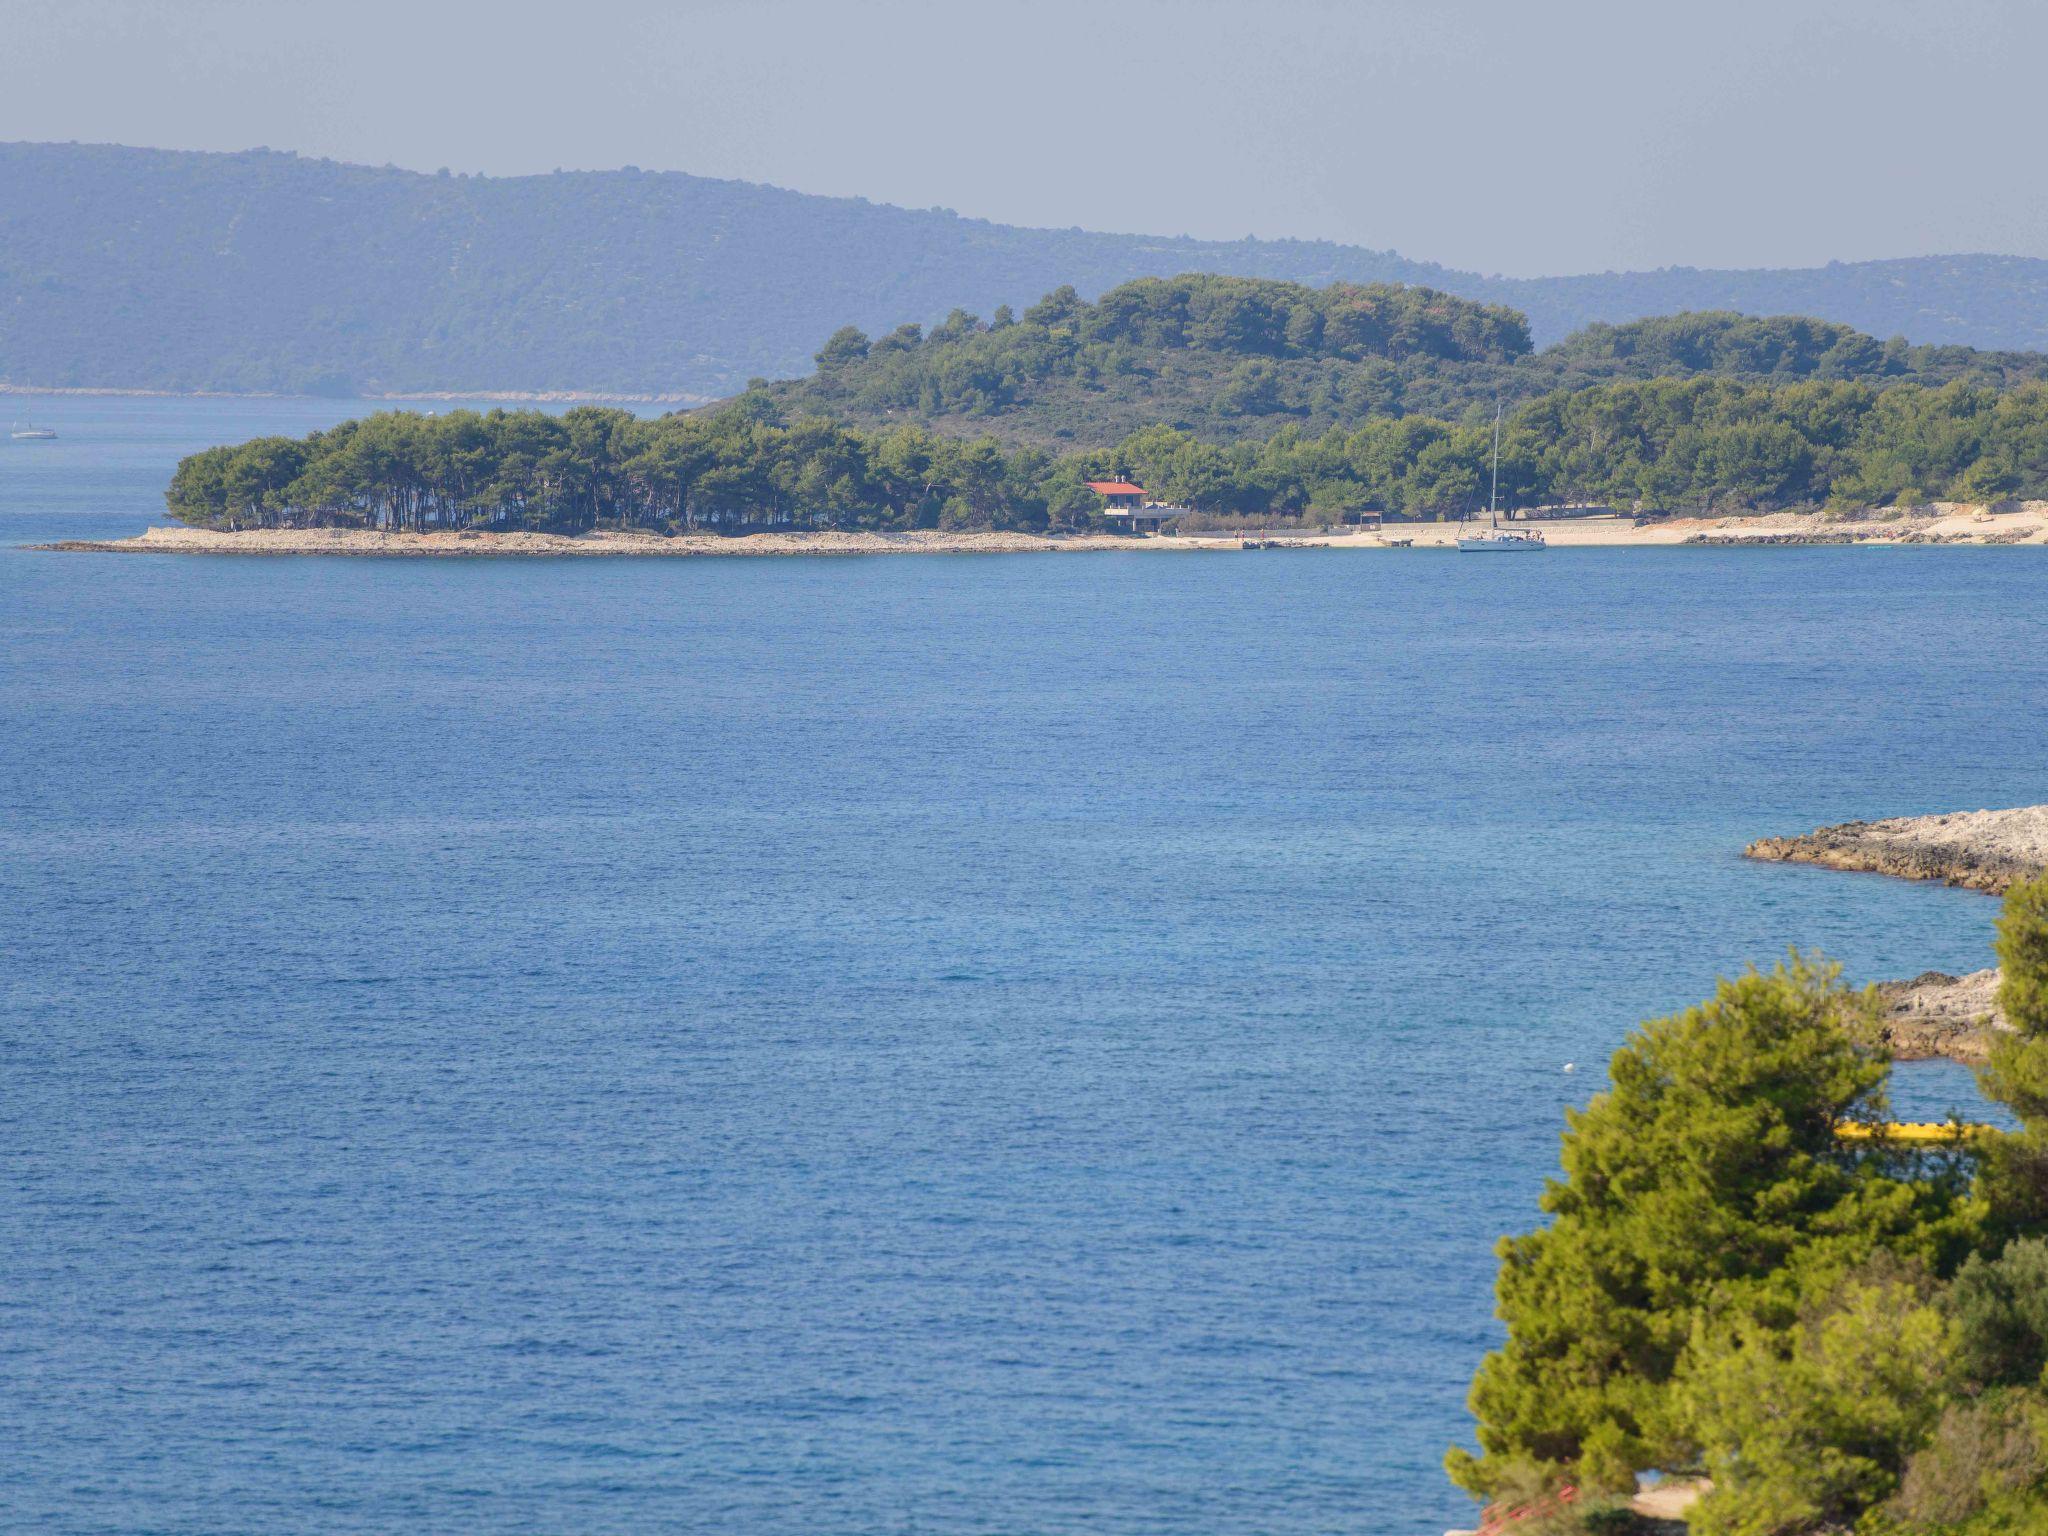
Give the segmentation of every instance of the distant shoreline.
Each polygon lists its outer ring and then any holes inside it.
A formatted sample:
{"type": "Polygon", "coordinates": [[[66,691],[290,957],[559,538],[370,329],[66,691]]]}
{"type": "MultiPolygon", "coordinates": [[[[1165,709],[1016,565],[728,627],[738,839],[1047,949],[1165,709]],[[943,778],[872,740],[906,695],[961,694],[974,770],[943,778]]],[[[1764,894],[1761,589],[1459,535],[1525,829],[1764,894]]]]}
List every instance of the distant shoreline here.
{"type": "Polygon", "coordinates": [[[573,390],[533,391],[383,391],[341,395],[326,395],[287,391],[182,390],[88,386],[42,386],[0,382],[0,396],[165,399],[294,400],[325,401],[342,404],[354,402],[409,401],[553,403],[707,405],[723,397],[691,393],[638,393],[573,390]]]}
{"type": "Polygon", "coordinates": [[[184,528],[153,528],[136,538],[106,541],[64,541],[35,548],[68,552],[209,555],[417,558],[625,557],[655,558],[1055,552],[1085,550],[1237,547],[1238,540],[1142,539],[1116,534],[1059,536],[990,532],[801,532],[740,535],[688,534],[674,536],[628,531],[602,531],[572,535],[526,532],[390,532],[354,529],[258,530],[239,532],[184,528]]]}
{"type": "MultiPolygon", "coordinates": [[[[1044,535],[1012,532],[935,531],[873,532],[790,531],[735,535],[600,531],[571,535],[529,532],[391,532],[361,529],[261,529],[235,532],[183,527],[157,527],[135,537],[115,540],[70,540],[34,547],[65,552],[431,558],[612,556],[649,557],[739,557],[829,555],[1240,550],[1248,543],[1277,548],[1448,549],[1474,526],[1448,522],[1396,524],[1377,531],[1197,533],[1139,538],[1121,534],[1044,535]]],[[[1915,513],[1836,518],[1810,512],[1713,519],[1669,519],[1639,525],[1629,517],[1590,517],[1515,525],[1539,529],[1554,549],[1605,547],[1762,547],[1840,544],[1899,545],[2048,545],[2048,503],[2032,503],[1998,514],[1973,507],[1928,508],[1915,513]]]]}

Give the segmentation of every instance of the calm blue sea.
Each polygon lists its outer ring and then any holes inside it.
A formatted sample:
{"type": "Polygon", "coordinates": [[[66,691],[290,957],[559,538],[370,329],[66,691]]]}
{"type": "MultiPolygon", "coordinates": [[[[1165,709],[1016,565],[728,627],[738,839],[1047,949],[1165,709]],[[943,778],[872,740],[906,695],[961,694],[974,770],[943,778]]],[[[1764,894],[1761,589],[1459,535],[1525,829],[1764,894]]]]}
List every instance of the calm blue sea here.
{"type": "MultiPolygon", "coordinates": [[[[264,430],[303,431],[361,409],[344,401],[31,401],[62,439],[0,447],[0,1527],[47,1532],[1437,1533],[1470,1511],[1438,1471],[1491,1323],[1492,1241],[1531,1222],[1560,1124],[1630,1026],[1795,943],[1838,956],[1855,980],[1987,964],[1992,901],[1935,887],[1740,861],[1747,838],[1851,817],[2048,801],[2048,550],[1557,551],[1538,561],[1338,552],[632,562],[183,559],[26,553],[21,542],[143,528],[179,452],[264,430]]],[[[1922,1115],[1971,1101],[1966,1073],[1904,1069],[1898,1098],[1922,1115]]]]}

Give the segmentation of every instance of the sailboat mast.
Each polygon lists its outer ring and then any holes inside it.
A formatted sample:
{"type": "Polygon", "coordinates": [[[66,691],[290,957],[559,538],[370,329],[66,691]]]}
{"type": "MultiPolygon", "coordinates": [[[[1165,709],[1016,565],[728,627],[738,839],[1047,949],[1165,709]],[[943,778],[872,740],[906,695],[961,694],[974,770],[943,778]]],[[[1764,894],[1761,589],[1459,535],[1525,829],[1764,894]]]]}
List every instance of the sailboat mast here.
{"type": "Polygon", "coordinates": [[[1497,526],[1497,507],[1498,475],[1501,417],[1501,404],[1497,399],[1493,439],[1491,481],[1489,497],[1489,516],[1490,526],[1497,526]]]}

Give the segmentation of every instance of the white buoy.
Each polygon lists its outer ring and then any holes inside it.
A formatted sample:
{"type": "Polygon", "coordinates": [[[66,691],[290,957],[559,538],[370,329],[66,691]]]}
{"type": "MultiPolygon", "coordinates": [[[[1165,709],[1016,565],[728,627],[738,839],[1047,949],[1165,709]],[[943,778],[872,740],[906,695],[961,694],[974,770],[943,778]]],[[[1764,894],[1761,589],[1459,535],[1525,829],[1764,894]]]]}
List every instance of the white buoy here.
{"type": "Polygon", "coordinates": [[[1568,1061],[1563,1068],[1564,1073],[1569,1074],[1576,1072],[1576,1064],[1568,1061]]]}

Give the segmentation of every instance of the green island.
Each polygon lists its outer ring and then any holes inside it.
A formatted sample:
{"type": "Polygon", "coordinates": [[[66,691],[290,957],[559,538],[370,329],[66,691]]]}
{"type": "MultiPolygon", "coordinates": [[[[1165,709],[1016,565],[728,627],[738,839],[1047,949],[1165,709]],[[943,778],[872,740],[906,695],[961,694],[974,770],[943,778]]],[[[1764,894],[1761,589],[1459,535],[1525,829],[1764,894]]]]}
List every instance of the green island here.
{"type": "Polygon", "coordinates": [[[1515,310],[1473,302],[1425,287],[1339,283],[1323,287],[1200,274],[1127,282],[1091,305],[1063,286],[1017,317],[1000,308],[988,322],[958,310],[928,332],[907,324],[875,340],[848,326],[826,341],[811,377],[755,387],[787,410],[877,427],[909,418],[958,436],[985,431],[1008,442],[1052,447],[1103,446],[1152,425],[1167,424],[1217,442],[1264,438],[1287,426],[1312,436],[1389,415],[1463,421],[1507,403],[1624,380],[1706,377],[1775,384],[1805,381],[1940,385],[1964,379],[2001,386],[2048,378],[2048,355],[1880,341],[1844,325],[1795,316],[1761,318],[1725,312],[1684,314],[1615,325],[1596,323],[1539,352],[1531,349],[1529,321],[1515,310]]]}
{"type": "Polygon", "coordinates": [[[1808,508],[1898,507],[2048,496],[2048,356],[1888,343],[1815,320],[1705,314],[1590,328],[1536,353],[1521,315],[1421,288],[1194,276],[1129,282],[1090,306],[1062,288],[1019,316],[954,316],[927,334],[909,325],[874,341],[845,328],[826,341],[811,378],[755,386],[718,405],[644,421],[618,409],[377,414],[299,439],[268,437],[184,459],[166,495],[171,515],[194,528],[585,531],[934,530],[1072,533],[1105,529],[1092,479],[1135,479],[1176,508],[1182,529],[1280,519],[1306,524],[1466,517],[1488,505],[1495,402],[1503,403],[1498,489],[1503,507],[1608,506],[1646,514],[1725,515],[1808,508]]]}
{"type": "Polygon", "coordinates": [[[1494,1503],[1485,1528],[1527,1533],[1647,1529],[1637,1475],[1655,1468],[1697,1497],[1683,1516],[1698,1536],[1769,1536],[1852,1531],[1869,1536],[2021,1536],[2048,1531],[2048,875],[2012,886],[1999,924],[2000,1002],[2011,1024],[1979,1076],[1986,1095],[2012,1112],[2017,1130],[1961,1126],[1926,1140],[1890,1131],[1873,996],[1843,988],[1834,969],[1802,959],[1723,983],[1709,1002],[1642,1026],[1613,1058],[1609,1087],[1567,1118],[1560,1178],[1542,1196],[1545,1227],[1501,1241],[1497,1300],[1507,1340],[1481,1364],[1470,1393],[1480,1451],[1452,1450],[1446,1465],[1455,1482],[1494,1503]]]}
{"type": "MultiPolygon", "coordinates": [[[[822,345],[814,374],[650,420],[619,410],[382,412],[309,435],[211,448],[183,459],[166,494],[171,513],[194,529],[436,533],[1106,533],[1105,495],[1166,497],[1181,528],[1465,518],[1489,504],[1497,433],[1500,501],[1521,510],[1605,506],[1646,519],[2048,499],[2048,356],[1890,343],[1811,319],[1698,314],[1587,329],[1537,352],[1521,314],[1422,288],[1192,276],[1131,282],[1089,305],[1062,288],[1027,310],[869,336],[843,327],[822,345]]],[[[2048,1536],[2048,874],[2013,884],[1999,928],[2001,1034],[1979,1076],[2017,1126],[1907,1135],[1890,1124],[1881,1000],[1805,957],[1726,982],[1701,1006],[1643,1025],[1613,1059],[1608,1087],[1566,1118],[1561,1171],[1541,1199],[1542,1226],[1501,1241],[1497,1303],[1505,1341],[1480,1364],[1469,1395],[1478,1445],[1447,1454],[1449,1477],[1485,1505],[1482,1531],[1536,1535],[1654,1530],[1678,1512],[1700,1536],[2048,1536]]]]}

